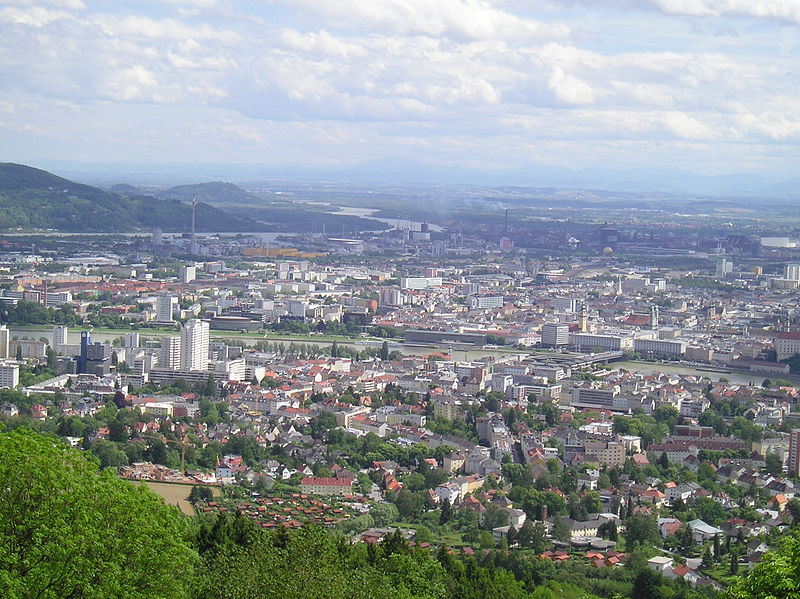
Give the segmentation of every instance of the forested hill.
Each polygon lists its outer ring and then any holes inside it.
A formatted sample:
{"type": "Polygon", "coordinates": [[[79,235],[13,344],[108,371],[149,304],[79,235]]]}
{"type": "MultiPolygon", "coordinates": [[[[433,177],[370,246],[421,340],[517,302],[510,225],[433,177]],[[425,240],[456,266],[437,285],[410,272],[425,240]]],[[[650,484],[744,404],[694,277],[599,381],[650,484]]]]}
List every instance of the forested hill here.
{"type": "Polygon", "coordinates": [[[194,196],[200,202],[233,204],[244,205],[258,202],[259,198],[231,183],[221,182],[204,183],[178,186],[157,193],[158,197],[166,199],[177,199],[182,201],[190,202],[194,196]]]}
{"type": "MultiPolygon", "coordinates": [[[[70,232],[125,232],[158,227],[165,231],[188,231],[191,223],[191,206],[176,199],[169,200],[140,195],[124,196],[64,179],[46,171],[19,164],[0,163],[0,230],[17,229],[53,229],[70,232]]],[[[255,231],[263,228],[253,222],[225,212],[201,202],[197,207],[196,226],[198,231],[255,231]]]]}

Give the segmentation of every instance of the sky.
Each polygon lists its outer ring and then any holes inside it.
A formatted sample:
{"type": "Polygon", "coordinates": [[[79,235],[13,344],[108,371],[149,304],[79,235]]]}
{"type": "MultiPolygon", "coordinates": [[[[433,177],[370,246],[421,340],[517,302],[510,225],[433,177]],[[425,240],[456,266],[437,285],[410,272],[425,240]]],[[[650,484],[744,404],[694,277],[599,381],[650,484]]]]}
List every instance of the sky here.
{"type": "Polygon", "coordinates": [[[113,0],[0,0],[0,160],[38,165],[52,160],[87,164],[236,163],[334,168],[374,161],[412,160],[443,167],[508,170],[532,164],[572,168],[629,169],[678,168],[705,174],[755,173],[775,177],[795,176],[800,157],[800,0],[113,0]]]}

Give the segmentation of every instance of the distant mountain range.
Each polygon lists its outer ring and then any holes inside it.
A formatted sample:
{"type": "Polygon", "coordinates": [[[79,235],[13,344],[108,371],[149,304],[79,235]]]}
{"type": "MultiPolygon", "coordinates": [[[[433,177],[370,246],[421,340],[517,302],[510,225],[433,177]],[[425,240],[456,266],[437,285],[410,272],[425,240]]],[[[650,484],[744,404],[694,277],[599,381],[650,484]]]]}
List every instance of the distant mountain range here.
{"type": "Polygon", "coordinates": [[[753,173],[706,175],[669,167],[628,170],[618,170],[599,168],[568,168],[533,164],[510,169],[433,165],[416,160],[383,159],[359,164],[337,167],[310,167],[302,165],[224,164],[212,163],[198,164],[180,163],[149,165],[111,164],[91,165],[63,162],[47,162],[46,166],[79,179],[96,182],[135,182],[150,181],[155,184],[169,184],[214,179],[238,182],[275,180],[319,182],[420,185],[518,186],[570,190],[599,190],[644,193],[665,193],[735,197],[796,198],[800,189],[800,178],[772,176],[753,173]]]}
{"type": "MultiPolygon", "coordinates": [[[[115,186],[114,191],[108,191],[71,181],[40,169],[13,163],[0,163],[0,230],[17,229],[53,229],[71,232],[127,232],[158,227],[165,231],[188,231],[191,223],[191,206],[176,199],[162,199],[141,194],[137,188],[129,185],[115,186]]],[[[205,203],[198,203],[195,224],[198,231],[213,231],[228,232],[265,230],[264,226],[220,210],[205,203]]]]}

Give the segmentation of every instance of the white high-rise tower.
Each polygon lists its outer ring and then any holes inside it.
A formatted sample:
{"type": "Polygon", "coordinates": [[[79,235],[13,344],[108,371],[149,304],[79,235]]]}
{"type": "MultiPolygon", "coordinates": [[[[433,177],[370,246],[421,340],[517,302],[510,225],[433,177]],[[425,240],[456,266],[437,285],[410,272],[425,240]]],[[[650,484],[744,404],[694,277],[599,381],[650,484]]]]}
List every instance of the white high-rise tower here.
{"type": "Polygon", "coordinates": [[[181,333],[181,354],[180,369],[184,371],[204,371],[208,370],[209,355],[209,336],[210,328],[208,322],[198,319],[190,319],[183,327],[181,333]]]}

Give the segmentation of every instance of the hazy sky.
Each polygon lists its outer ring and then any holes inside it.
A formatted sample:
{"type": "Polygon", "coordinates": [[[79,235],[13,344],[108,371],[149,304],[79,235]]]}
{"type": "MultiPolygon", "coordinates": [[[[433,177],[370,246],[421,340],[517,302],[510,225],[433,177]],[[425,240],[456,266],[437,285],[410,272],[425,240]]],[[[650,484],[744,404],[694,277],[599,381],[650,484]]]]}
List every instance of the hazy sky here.
{"type": "Polygon", "coordinates": [[[33,163],[43,160],[130,163],[185,162],[345,165],[377,159],[414,159],[436,164],[499,168],[533,163],[575,167],[649,168],[667,165],[707,173],[756,172],[780,176],[794,174],[800,161],[800,0],[244,0],[114,0],[1,0],[0,13],[0,160],[33,163]]]}

